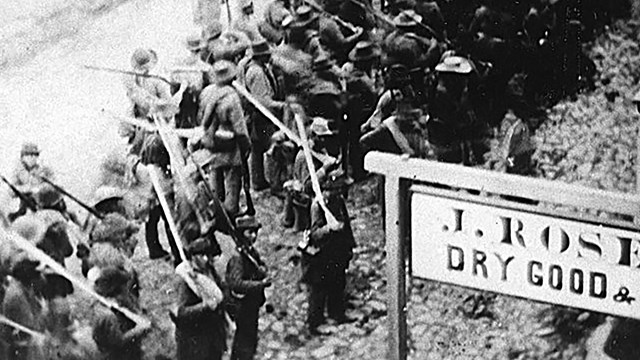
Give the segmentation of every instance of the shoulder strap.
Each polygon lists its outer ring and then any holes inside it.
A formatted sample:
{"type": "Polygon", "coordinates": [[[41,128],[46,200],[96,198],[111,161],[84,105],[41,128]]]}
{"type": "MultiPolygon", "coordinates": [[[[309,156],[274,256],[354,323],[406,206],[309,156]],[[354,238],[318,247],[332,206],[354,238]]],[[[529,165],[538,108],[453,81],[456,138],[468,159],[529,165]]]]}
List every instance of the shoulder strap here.
{"type": "Polygon", "coordinates": [[[401,150],[403,154],[414,155],[414,151],[409,144],[408,140],[400,130],[395,122],[395,116],[393,116],[388,118],[383,121],[383,125],[388,129],[397,145],[401,150]]]}

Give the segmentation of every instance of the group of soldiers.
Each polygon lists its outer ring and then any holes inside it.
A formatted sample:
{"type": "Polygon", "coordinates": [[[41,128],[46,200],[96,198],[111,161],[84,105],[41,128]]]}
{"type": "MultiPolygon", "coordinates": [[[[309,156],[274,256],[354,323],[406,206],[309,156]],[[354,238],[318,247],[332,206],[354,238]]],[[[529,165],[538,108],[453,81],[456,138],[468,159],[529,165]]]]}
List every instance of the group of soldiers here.
{"type": "MultiPolygon", "coordinates": [[[[219,18],[225,2],[197,1],[193,20],[202,29],[184,39],[185,55],[162,74],[156,67],[159,55],[152,49],[138,48],[131,56],[131,70],[122,71],[132,111],[120,122],[119,133],[128,143],[125,182],[147,192],[149,200],[142,219],[149,259],[172,261],[178,275],[178,304],[169,315],[174,324],[178,359],[222,359],[231,328],[235,328],[230,359],[253,359],[257,350],[259,313],[272,282],[269,270],[254,246],[261,228],[251,195],[267,191],[283,200],[282,226],[300,233],[302,279],[309,288],[307,330],[310,335],[324,335],[328,320],[339,324],[353,321],[345,311],[346,272],[356,244],[345,201],[350,184],[365,179],[364,154],[374,150],[467,165],[482,164],[492,134],[508,108],[576,89],[589,80],[589,61],[582,61],[581,35],[594,30],[597,24],[584,23],[589,13],[572,11],[572,1],[534,0],[517,2],[396,0],[382,3],[384,12],[367,0],[269,1],[261,19],[255,15],[252,0],[239,0],[240,13],[232,16],[229,8],[226,30],[219,18]],[[515,73],[525,73],[524,90],[517,102],[509,85],[515,73]],[[553,62],[569,60],[587,65],[560,73],[553,62]],[[221,233],[232,238],[235,250],[228,255],[219,242],[221,233]],[[158,224],[163,221],[171,253],[160,244],[158,224]],[[550,88],[549,77],[570,77],[562,89],[550,88]]],[[[141,359],[141,341],[151,328],[140,307],[140,283],[132,260],[139,228],[125,202],[125,188],[100,187],[92,204],[79,203],[90,213],[84,222],[67,208],[63,194],[77,200],[53,182],[53,172],[38,163],[39,146],[29,143],[23,146],[19,168],[9,182],[12,195],[19,197],[19,208],[4,220],[15,246],[1,247],[0,273],[2,277],[0,359],[141,359]],[[64,269],[65,261],[75,253],[81,262],[81,271],[90,287],[82,288],[108,307],[98,306],[88,335],[83,338],[73,322],[68,297],[78,286],[64,269]]],[[[526,162],[530,146],[511,146],[505,160],[516,170],[515,160],[526,162]]]]}

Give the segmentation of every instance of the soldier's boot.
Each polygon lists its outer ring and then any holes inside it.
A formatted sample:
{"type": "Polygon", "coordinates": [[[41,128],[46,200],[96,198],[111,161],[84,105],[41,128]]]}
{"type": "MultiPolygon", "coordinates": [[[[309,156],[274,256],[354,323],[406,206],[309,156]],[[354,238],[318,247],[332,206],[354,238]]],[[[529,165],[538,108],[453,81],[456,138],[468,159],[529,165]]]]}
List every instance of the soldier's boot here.
{"type": "Polygon", "coordinates": [[[310,228],[310,208],[308,204],[299,202],[295,199],[293,200],[294,222],[294,231],[298,232],[310,228]]]}
{"type": "Polygon", "coordinates": [[[283,227],[288,228],[294,227],[295,216],[293,204],[293,196],[290,191],[286,191],[285,193],[284,212],[282,222],[281,222],[283,227]]]}

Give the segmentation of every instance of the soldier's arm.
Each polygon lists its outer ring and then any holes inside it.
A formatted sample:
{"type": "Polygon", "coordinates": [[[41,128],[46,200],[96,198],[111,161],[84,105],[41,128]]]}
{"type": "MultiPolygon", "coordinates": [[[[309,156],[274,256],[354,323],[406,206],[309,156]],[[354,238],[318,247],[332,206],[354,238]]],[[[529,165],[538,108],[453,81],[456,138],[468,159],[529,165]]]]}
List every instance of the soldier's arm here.
{"type": "Polygon", "coordinates": [[[247,71],[245,79],[247,88],[251,94],[255,96],[263,105],[272,110],[278,110],[283,108],[285,104],[284,102],[273,100],[274,94],[267,76],[262,69],[257,66],[250,66],[247,71]]]}
{"type": "Polygon", "coordinates": [[[317,202],[313,202],[311,208],[311,218],[310,237],[311,241],[314,246],[321,247],[329,240],[329,236],[331,235],[331,231],[328,225],[325,217],[324,212],[317,202]]]}
{"type": "Polygon", "coordinates": [[[180,320],[186,322],[184,323],[194,322],[206,312],[211,310],[203,300],[191,305],[188,305],[193,299],[197,297],[185,282],[181,279],[178,285],[178,303],[177,316],[180,320]]]}
{"type": "Polygon", "coordinates": [[[225,100],[229,102],[227,107],[228,111],[227,114],[232,126],[242,154],[247,154],[251,145],[244,112],[241,105],[239,95],[235,94],[235,96],[228,96],[225,100]]]}
{"type": "Polygon", "coordinates": [[[244,272],[243,270],[242,259],[238,256],[234,256],[228,261],[226,272],[226,280],[230,290],[241,294],[245,294],[261,290],[264,288],[264,283],[260,281],[249,280],[243,279],[244,272]]]}

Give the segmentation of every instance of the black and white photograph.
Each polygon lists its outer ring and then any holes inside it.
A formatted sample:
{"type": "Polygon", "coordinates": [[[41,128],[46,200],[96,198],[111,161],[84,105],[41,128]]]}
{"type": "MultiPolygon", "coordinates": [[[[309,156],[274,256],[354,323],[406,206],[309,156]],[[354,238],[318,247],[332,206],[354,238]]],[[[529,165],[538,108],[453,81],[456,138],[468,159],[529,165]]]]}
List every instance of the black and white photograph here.
{"type": "Polygon", "coordinates": [[[640,360],[640,75],[640,0],[1,0],[0,5],[0,267],[0,360],[640,360]]]}

